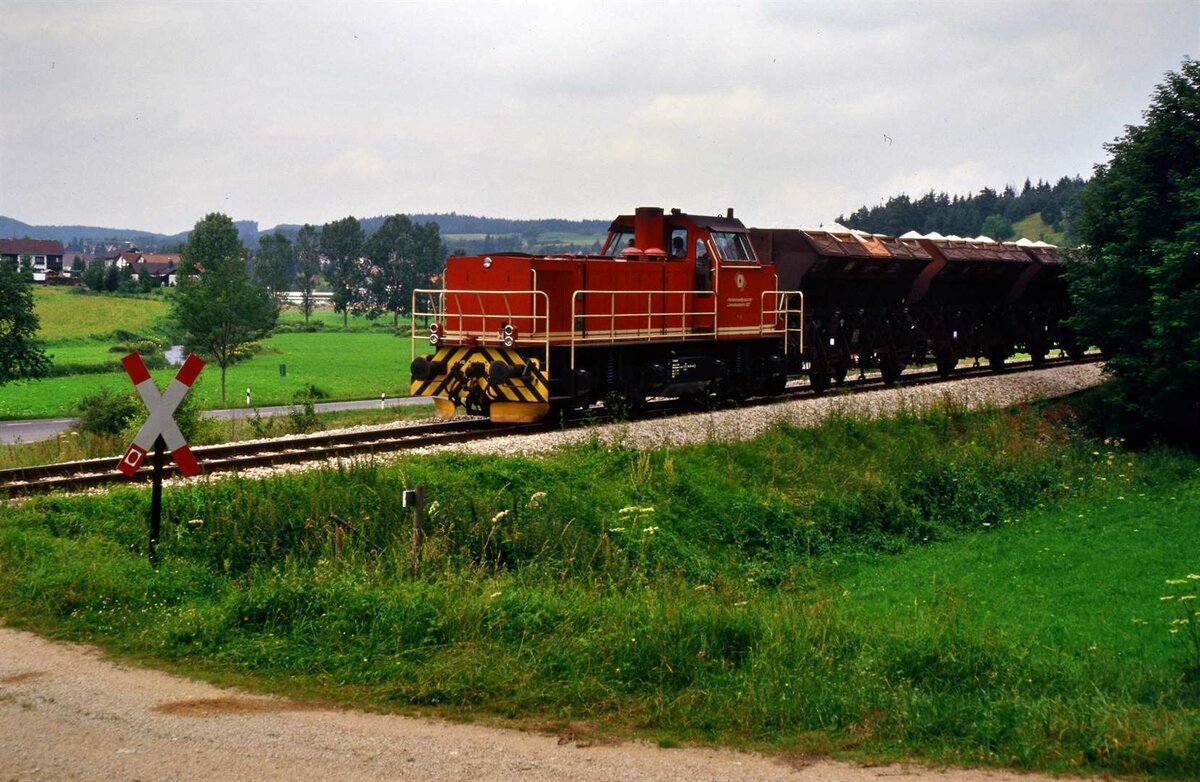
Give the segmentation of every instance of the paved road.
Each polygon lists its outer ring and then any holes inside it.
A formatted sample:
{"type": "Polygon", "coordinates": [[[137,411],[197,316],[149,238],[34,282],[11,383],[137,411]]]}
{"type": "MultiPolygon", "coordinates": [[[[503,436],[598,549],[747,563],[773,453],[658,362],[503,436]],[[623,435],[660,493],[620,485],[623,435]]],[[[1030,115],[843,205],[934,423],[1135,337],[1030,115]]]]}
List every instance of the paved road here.
{"type": "MultiPolygon", "coordinates": [[[[78,418],[50,418],[0,422],[0,444],[28,443],[51,439],[78,423],[78,418]]],[[[283,405],[246,408],[219,409],[203,412],[205,416],[225,419],[234,418],[239,419],[252,417],[256,413],[262,417],[287,414],[292,407],[283,405]]],[[[316,412],[327,412],[377,408],[381,407],[380,399],[319,403],[315,405],[316,412]]],[[[421,397],[403,397],[383,399],[382,406],[391,407],[418,404],[429,404],[429,400],[421,397]]]]}

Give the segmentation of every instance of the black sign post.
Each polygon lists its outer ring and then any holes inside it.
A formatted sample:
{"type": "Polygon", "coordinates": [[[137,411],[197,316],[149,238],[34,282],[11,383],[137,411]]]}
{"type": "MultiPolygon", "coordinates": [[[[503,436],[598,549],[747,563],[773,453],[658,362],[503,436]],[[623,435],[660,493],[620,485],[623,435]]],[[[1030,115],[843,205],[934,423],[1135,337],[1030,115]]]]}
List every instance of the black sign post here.
{"type": "Polygon", "coordinates": [[[161,533],[162,487],[165,457],[165,442],[161,435],[156,438],[154,445],[150,520],[149,559],[153,568],[158,569],[158,562],[156,549],[161,533]]]}

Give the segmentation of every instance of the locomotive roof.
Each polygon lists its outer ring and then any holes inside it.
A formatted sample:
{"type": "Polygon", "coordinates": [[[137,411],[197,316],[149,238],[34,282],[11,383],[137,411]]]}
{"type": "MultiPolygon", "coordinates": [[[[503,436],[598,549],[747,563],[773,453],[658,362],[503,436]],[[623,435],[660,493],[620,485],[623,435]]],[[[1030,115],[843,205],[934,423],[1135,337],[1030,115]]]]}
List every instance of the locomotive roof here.
{"type": "MultiPolygon", "coordinates": [[[[747,229],[740,219],[723,216],[714,216],[682,213],[678,214],[667,213],[663,216],[667,221],[676,220],[689,220],[699,227],[713,231],[724,232],[732,231],[744,233],[747,229]]],[[[610,229],[633,224],[635,220],[635,215],[620,215],[611,224],[610,229]]]]}

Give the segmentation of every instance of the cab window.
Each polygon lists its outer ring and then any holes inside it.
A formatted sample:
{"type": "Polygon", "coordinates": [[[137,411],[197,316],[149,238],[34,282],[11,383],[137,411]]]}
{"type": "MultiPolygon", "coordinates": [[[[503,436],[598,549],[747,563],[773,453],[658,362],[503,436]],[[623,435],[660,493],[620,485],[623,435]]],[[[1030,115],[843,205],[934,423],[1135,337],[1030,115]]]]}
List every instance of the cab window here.
{"type": "Polygon", "coordinates": [[[610,236],[602,255],[614,257],[619,256],[626,249],[633,246],[634,238],[634,231],[621,229],[613,232],[610,236]]]}
{"type": "Polygon", "coordinates": [[[687,231],[683,228],[676,228],[671,231],[671,235],[668,244],[668,253],[670,258],[675,259],[687,258],[687,231]]]}
{"type": "Polygon", "coordinates": [[[718,255],[725,261],[738,262],[755,262],[756,259],[745,234],[732,232],[714,232],[710,234],[718,255]]]}

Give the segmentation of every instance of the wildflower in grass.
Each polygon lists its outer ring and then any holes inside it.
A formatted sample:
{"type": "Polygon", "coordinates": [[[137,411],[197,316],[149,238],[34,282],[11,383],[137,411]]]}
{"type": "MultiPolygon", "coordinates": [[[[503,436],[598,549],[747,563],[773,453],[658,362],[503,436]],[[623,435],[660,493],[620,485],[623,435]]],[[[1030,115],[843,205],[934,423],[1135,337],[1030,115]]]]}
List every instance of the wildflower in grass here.
{"type": "Polygon", "coordinates": [[[699,650],[697,653],[697,658],[701,659],[705,659],[707,655],[705,650],[699,650]]]}
{"type": "Polygon", "coordinates": [[[504,509],[495,514],[492,519],[492,523],[495,524],[499,522],[505,518],[509,513],[509,509],[504,509]]]}
{"type": "Polygon", "coordinates": [[[203,526],[204,522],[202,519],[197,518],[193,518],[188,521],[188,525],[195,527],[203,526]]]}
{"type": "Polygon", "coordinates": [[[427,515],[432,516],[436,514],[440,508],[440,504],[436,499],[430,503],[426,510],[427,515]]]}
{"type": "Polygon", "coordinates": [[[527,507],[531,509],[535,509],[539,507],[542,499],[546,498],[546,492],[542,491],[538,491],[531,495],[527,507]]]}

